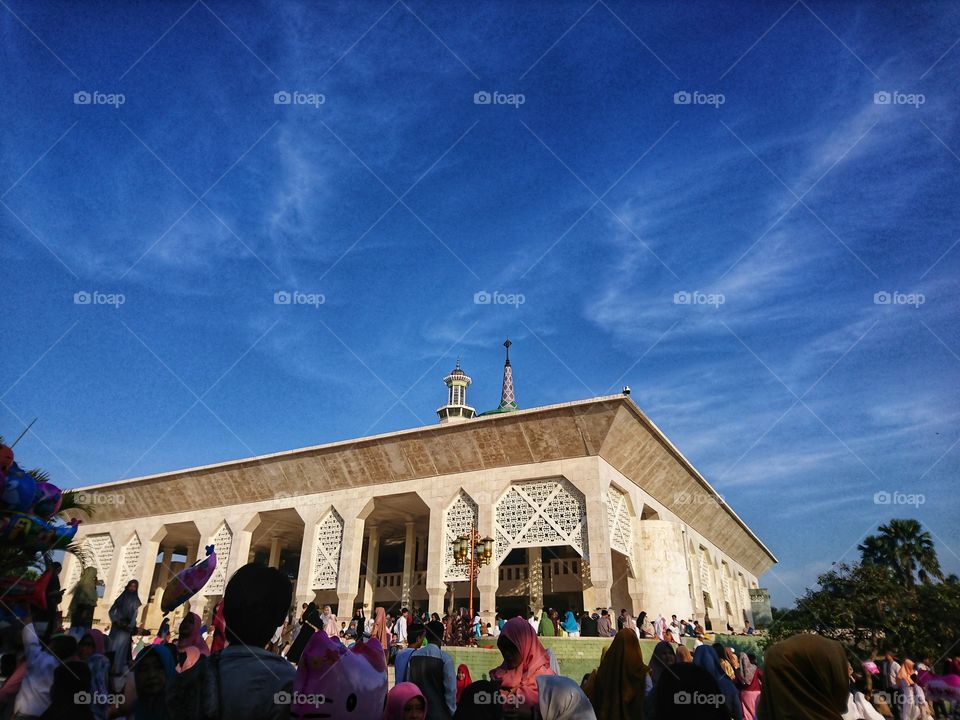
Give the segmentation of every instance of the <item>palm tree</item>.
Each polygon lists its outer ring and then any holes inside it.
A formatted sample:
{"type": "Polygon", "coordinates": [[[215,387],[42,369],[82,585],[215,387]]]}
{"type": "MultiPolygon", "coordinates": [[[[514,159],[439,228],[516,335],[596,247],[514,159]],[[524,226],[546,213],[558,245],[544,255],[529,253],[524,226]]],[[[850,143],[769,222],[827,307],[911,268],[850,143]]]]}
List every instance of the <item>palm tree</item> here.
{"type": "Polygon", "coordinates": [[[933,579],[944,580],[930,532],[923,530],[919,521],[912,519],[893,519],[888,523],[879,527],[879,534],[869,536],[858,546],[864,563],[887,566],[907,589],[913,588],[918,580],[922,584],[928,583],[933,579]]]}

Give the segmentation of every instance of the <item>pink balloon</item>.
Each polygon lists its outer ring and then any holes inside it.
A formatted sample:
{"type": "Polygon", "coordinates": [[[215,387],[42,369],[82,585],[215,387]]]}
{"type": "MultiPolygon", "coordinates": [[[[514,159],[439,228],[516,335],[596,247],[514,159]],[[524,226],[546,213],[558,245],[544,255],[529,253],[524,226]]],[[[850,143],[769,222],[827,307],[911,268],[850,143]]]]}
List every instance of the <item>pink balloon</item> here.
{"type": "Polygon", "coordinates": [[[294,682],[290,717],[294,719],[321,717],[331,720],[357,720],[361,718],[381,718],[384,709],[387,692],[387,672],[382,646],[375,638],[362,643],[357,643],[347,650],[338,639],[328,637],[325,632],[316,632],[309,641],[299,662],[294,682]]]}

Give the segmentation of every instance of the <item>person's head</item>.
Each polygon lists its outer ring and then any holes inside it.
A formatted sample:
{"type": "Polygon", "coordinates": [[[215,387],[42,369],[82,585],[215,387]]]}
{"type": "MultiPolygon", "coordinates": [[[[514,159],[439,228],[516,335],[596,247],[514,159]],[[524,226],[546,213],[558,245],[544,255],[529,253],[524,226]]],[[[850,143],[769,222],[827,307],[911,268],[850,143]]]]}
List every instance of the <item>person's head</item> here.
{"type": "Polygon", "coordinates": [[[292,587],[290,581],[280,570],[251,562],[240,568],[229,581],[224,592],[223,613],[227,628],[227,637],[230,642],[263,648],[283,620],[292,600],[292,587]]]}
{"type": "Polygon", "coordinates": [[[52,654],[59,660],[63,661],[75,654],[77,649],[77,642],[75,638],[64,634],[53,635],[49,642],[49,648],[52,654]]]}
{"type": "Polygon", "coordinates": [[[807,717],[838,717],[846,711],[849,692],[848,661],[842,645],[838,642],[810,634],[798,634],[773,645],[765,652],[761,717],[790,717],[797,708],[803,708],[807,717]]]}
{"type": "Polygon", "coordinates": [[[50,699],[52,704],[59,706],[66,706],[75,704],[75,696],[82,693],[88,693],[91,687],[91,674],[87,662],[72,661],[57,666],[54,671],[52,685],[50,691],[50,699]]]}
{"type": "Polygon", "coordinates": [[[94,638],[90,633],[86,633],[79,641],[77,645],[76,655],[79,660],[85,662],[96,652],[96,643],[94,638]]]}
{"type": "Polygon", "coordinates": [[[685,663],[693,663],[693,656],[689,649],[684,645],[678,645],[676,652],[676,664],[685,663]]]}
{"type": "Polygon", "coordinates": [[[181,622],[179,629],[180,638],[187,638],[192,634],[195,626],[195,613],[187,613],[181,622]]]}
{"type": "Polygon", "coordinates": [[[519,649],[516,644],[509,639],[504,633],[501,633],[497,641],[497,646],[503,657],[505,666],[511,669],[516,668],[522,660],[519,649]]]}
{"type": "Polygon", "coordinates": [[[601,609],[601,616],[606,617],[608,616],[608,612],[607,609],[603,609],[602,611],[601,609]]]}
{"type": "Polygon", "coordinates": [[[418,686],[410,682],[403,682],[395,685],[387,694],[386,705],[383,716],[384,720],[423,720],[426,716],[426,700],[418,686]]]}
{"type": "Polygon", "coordinates": [[[625,608],[622,608],[620,611],[621,616],[625,616],[627,611],[626,610],[625,608]]]}
{"type": "Polygon", "coordinates": [[[175,672],[173,656],[166,645],[151,645],[140,652],[135,659],[133,668],[136,687],[138,697],[143,698],[161,696],[165,691],[167,680],[173,676],[175,672]]]}
{"type": "Polygon", "coordinates": [[[468,674],[468,670],[466,665],[462,664],[458,666],[456,677],[457,677],[457,680],[463,680],[467,678],[468,674]]]}
{"type": "Polygon", "coordinates": [[[675,621],[677,620],[677,616],[675,614],[671,616],[672,620],[675,621]]]}
{"type": "Polygon", "coordinates": [[[345,629],[346,627],[346,622],[341,622],[341,629],[345,629]]]}
{"type": "Polygon", "coordinates": [[[455,715],[456,720],[502,720],[504,716],[504,703],[491,703],[491,698],[495,698],[499,692],[499,683],[487,680],[481,680],[470,684],[463,690],[460,701],[457,706],[457,711],[455,715]]]}
{"type": "Polygon", "coordinates": [[[424,626],[417,621],[409,626],[407,634],[408,638],[408,644],[411,646],[416,646],[421,643],[425,630],[424,626]]]}
{"type": "Polygon", "coordinates": [[[443,646],[443,638],[445,629],[442,622],[438,621],[430,621],[426,627],[426,637],[429,644],[440,646],[443,646]]]}
{"type": "Polygon", "coordinates": [[[129,592],[137,593],[139,588],[139,582],[136,580],[130,580],[127,584],[125,588],[126,591],[129,592]]]}
{"type": "Polygon", "coordinates": [[[671,644],[665,641],[657,642],[652,654],[650,664],[650,673],[654,684],[657,684],[665,671],[673,666],[676,662],[676,654],[671,644]]]}

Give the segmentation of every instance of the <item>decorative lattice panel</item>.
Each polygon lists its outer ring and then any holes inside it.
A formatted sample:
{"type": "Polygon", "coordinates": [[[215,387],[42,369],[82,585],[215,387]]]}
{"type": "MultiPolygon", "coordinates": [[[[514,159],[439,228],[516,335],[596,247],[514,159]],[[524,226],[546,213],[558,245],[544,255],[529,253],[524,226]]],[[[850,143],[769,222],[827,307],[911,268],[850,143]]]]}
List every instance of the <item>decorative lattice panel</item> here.
{"type": "Polygon", "coordinates": [[[317,525],[317,547],[314,560],[312,585],[314,589],[336,589],[337,585],[339,566],[344,530],[344,519],[332,508],[317,525]]]}
{"type": "Polygon", "coordinates": [[[131,580],[138,579],[137,573],[141,552],[141,542],[136,532],[121,550],[119,569],[112,596],[118,595],[131,580]]]}
{"type": "Polygon", "coordinates": [[[457,565],[454,560],[452,545],[453,541],[477,527],[478,521],[478,507],[471,497],[461,489],[454,500],[448,507],[444,513],[445,544],[444,549],[444,570],[443,577],[445,582],[460,581],[466,581],[469,569],[463,565],[457,565]]]}
{"type": "MultiPolygon", "coordinates": [[[[98,581],[106,582],[113,560],[115,546],[109,533],[88,535],[80,541],[83,560],[86,566],[92,566],[96,568],[98,581]]],[[[67,587],[71,591],[79,580],[82,568],[80,562],[74,562],[67,587]]]]}
{"type": "MultiPolygon", "coordinates": [[[[217,558],[217,565],[214,571],[203,590],[205,596],[222,595],[225,588],[230,554],[232,547],[232,531],[224,521],[220,526],[209,544],[213,544],[217,558]]],[[[201,557],[205,557],[205,547],[200,547],[199,552],[201,557]]]]}
{"type": "Polygon", "coordinates": [[[584,496],[566,480],[560,479],[513,484],[496,505],[495,511],[496,539],[496,558],[498,562],[514,547],[536,547],[569,544],[582,555],[585,555],[583,539],[586,525],[586,508],[584,496]]]}
{"type": "Polygon", "coordinates": [[[702,590],[708,592],[711,590],[710,575],[709,561],[705,550],[701,549],[699,560],[699,573],[702,590]]]}
{"type": "Polygon", "coordinates": [[[631,559],[633,552],[633,535],[632,522],[626,493],[611,485],[608,494],[608,516],[610,543],[612,549],[617,550],[631,559]]]}

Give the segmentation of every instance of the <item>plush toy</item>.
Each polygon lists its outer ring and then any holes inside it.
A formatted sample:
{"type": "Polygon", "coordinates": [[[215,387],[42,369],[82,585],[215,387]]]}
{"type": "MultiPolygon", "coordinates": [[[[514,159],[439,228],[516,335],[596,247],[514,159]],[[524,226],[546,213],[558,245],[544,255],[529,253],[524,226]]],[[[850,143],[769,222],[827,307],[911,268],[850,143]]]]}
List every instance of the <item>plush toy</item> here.
{"type": "Polygon", "coordinates": [[[29,512],[37,499],[37,480],[24,471],[14,462],[10,466],[6,475],[3,491],[0,497],[0,509],[15,511],[29,512]]]}
{"type": "Polygon", "coordinates": [[[12,448],[6,445],[0,444],[0,483],[5,479],[8,471],[14,462],[14,454],[12,448]]]}
{"type": "Polygon", "coordinates": [[[928,700],[937,701],[960,702],[960,676],[950,674],[946,675],[937,675],[927,671],[921,671],[918,675],[918,683],[923,689],[928,700]]]}
{"type": "Polygon", "coordinates": [[[20,546],[27,550],[41,551],[65,548],[76,534],[80,520],[75,518],[66,525],[55,525],[39,517],[18,512],[0,512],[0,545],[20,546]]]}
{"type": "Polygon", "coordinates": [[[216,567],[217,559],[214,546],[210,545],[205,548],[207,557],[182,570],[169,581],[164,590],[161,605],[161,609],[164,615],[178,607],[192,597],[204,587],[212,575],[216,567]]]}
{"type": "Polygon", "coordinates": [[[62,491],[56,486],[51,483],[43,481],[36,484],[37,494],[37,498],[33,507],[33,513],[43,518],[48,519],[52,517],[59,509],[62,501],[62,491]]]}
{"type": "Polygon", "coordinates": [[[20,576],[7,576],[0,578],[0,596],[5,604],[9,606],[17,604],[23,604],[38,607],[42,609],[47,609],[46,590],[48,585],[53,576],[53,569],[46,570],[37,580],[28,580],[20,576]]]}
{"type": "Polygon", "coordinates": [[[335,638],[331,638],[324,632],[316,632],[310,639],[299,662],[294,682],[290,717],[295,720],[320,717],[336,720],[356,720],[360,718],[378,718],[382,716],[387,694],[387,671],[382,647],[376,639],[356,643],[348,650],[335,638]]]}

